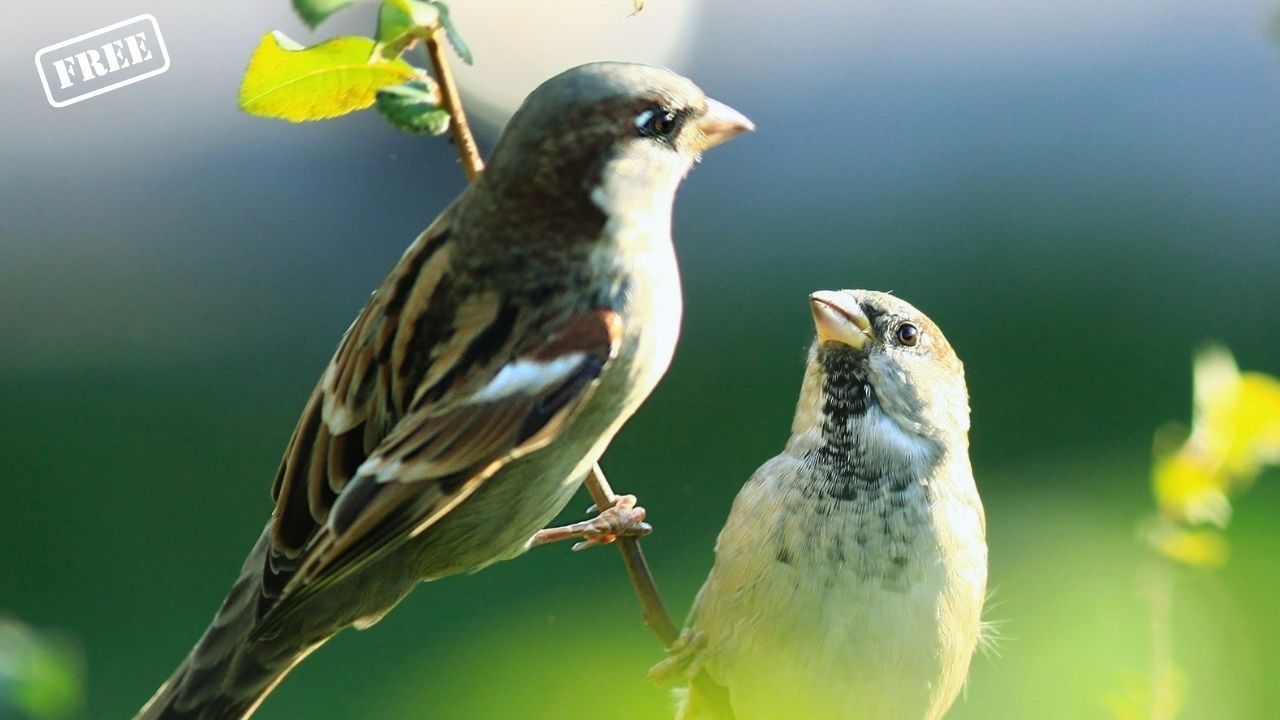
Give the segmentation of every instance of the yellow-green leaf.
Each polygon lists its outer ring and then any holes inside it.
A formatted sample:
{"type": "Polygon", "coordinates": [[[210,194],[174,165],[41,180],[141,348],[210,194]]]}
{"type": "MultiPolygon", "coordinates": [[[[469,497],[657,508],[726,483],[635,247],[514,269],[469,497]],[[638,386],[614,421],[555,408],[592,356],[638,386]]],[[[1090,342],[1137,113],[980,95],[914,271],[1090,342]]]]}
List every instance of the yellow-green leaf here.
{"type": "Polygon", "coordinates": [[[1220,463],[1215,463],[1197,454],[1189,444],[1171,455],[1155,457],[1152,474],[1153,491],[1160,511],[1167,518],[1194,523],[1210,522],[1224,528],[1230,518],[1231,506],[1225,490],[1231,482],[1223,473],[1220,463]]]}
{"type": "Polygon", "coordinates": [[[1256,474],[1262,465],[1280,463],[1280,380],[1261,373],[1248,372],[1243,374],[1238,385],[1238,393],[1231,417],[1232,424],[1230,434],[1232,440],[1225,459],[1227,466],[1234,472],[1244,477],[1256,474]]]}
{"type": "Polygon", "coordinates": [[[404,82],[415,76],[415,68],[404,60],[373,57],[374,40],[362,37],[339,37],[309,48],[295,50],[296,43],[278,33],[268,33],[254,52],[240,89],[239,102],[241,109],[250,114],[299,122],[332,118],[371,106],[379,89],[404,82]]]}
{"type": "Polygon", "coordinates": [[[1280,459],[1280,380],[1260,372],[1240,373],[1229,351],[1214,345],[1198,353],[1194,365],[1195,413],[1193,423],[1193,440],[1201,453],[1223,467],[1230,483],[1225,489],[1239,491],[1248,487],[1264,465],[1277,463],[1280,459]]]}

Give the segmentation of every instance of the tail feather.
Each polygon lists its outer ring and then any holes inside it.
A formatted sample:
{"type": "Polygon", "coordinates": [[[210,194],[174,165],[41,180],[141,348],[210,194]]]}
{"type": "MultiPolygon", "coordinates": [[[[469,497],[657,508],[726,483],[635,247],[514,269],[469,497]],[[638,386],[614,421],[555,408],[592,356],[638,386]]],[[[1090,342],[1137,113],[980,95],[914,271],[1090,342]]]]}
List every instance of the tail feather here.
{"type": "Polygon", "coordinates": [[[237,580],[210,625],[179,667],[140,711],[134,720],[240,720],[248,717],[292,668],[324,640],[303,644],[285,642],[280,639],[252,639],[259,619],[259,603],[263,595],[263,569],[268,550],[269,536],[265,531],[246,561],[237,580]]]}

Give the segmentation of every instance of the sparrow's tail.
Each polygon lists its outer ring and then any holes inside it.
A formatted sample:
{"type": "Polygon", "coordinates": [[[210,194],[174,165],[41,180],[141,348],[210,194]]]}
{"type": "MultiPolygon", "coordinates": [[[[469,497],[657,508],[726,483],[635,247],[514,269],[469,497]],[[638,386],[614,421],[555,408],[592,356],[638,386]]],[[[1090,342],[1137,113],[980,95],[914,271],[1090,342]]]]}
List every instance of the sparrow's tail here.
{"type": "Polygon", "coordinates": [[[206,631],[179,667],[139,712],[134,720],[238,720],[249,717],[261,702],[292,668],[323,641],[302,644],[277,638],[269,640],[253,638],[253,632],[258,621],[258,603],[262,594],[263,570],[269,536],[265,532],[247,559],[239,577],[206,631]]]}

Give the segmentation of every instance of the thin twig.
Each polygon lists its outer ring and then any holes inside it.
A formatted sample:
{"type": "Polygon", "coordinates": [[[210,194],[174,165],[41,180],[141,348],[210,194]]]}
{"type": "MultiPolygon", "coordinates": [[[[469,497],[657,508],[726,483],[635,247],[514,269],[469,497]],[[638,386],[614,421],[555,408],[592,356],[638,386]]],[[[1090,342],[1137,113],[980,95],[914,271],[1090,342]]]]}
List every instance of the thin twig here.
{"type": "Polygon", "coordinates": [[[468,182],[474,182],[484,170],[484,164],[468,124],[467,118],[462,106],[460,95],[446,56],[446,41],[440,37],[443,30],[437,29],[426,40],[426,53],[432,65],[434,74],[440,90],[441,100],[451,119],[450,126],[451,134],[468,182]]]}
{"type": "MultiPolygon", "coordinates": [[[[642,606],[642,617],[644,622],[659,638],[665,647],[671,648],[679,636],[679,631],[673,622],[664,604],[637,538],[619,537],[616,542],[622,555],[629,575],[642,606]]],[[[597,463],[586,478],[585,485],[597,507],[602,510],[614,506],[615,495],[597,463]]]]}

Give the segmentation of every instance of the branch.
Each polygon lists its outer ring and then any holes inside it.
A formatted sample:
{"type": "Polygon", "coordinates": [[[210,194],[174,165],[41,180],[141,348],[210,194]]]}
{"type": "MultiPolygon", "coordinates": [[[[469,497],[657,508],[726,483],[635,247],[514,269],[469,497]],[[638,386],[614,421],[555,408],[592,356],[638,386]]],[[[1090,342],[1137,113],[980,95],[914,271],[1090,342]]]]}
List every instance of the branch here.
{"type": "Polygon", "coordinates": [[[463,167],[464,173],[468,182],[474,182],[484,170],[484,165],[461,103],[460,95],[446,56],[446,51],[444,45],[448,42],[440,40],[440,34],[444,30],[437,29],[425,40],[426,52],[431,63],[440,91],[442,104],[451,116],[450,128],[453,141],[463,167]]]}
{"type": "MultiPolygon", "coordinates": [[[[642,606],[642,617],[644,622],[658,637],[665,647],[671,648],[680,634],[669,614],[661,597],[638,540],[631,537],[619,537],[616,541],[630,577],[642,606]]],[[[586,477],[585,485],[597,507],[602,509],[612,507],[616,497],[597,463],[586,477]]]]}

